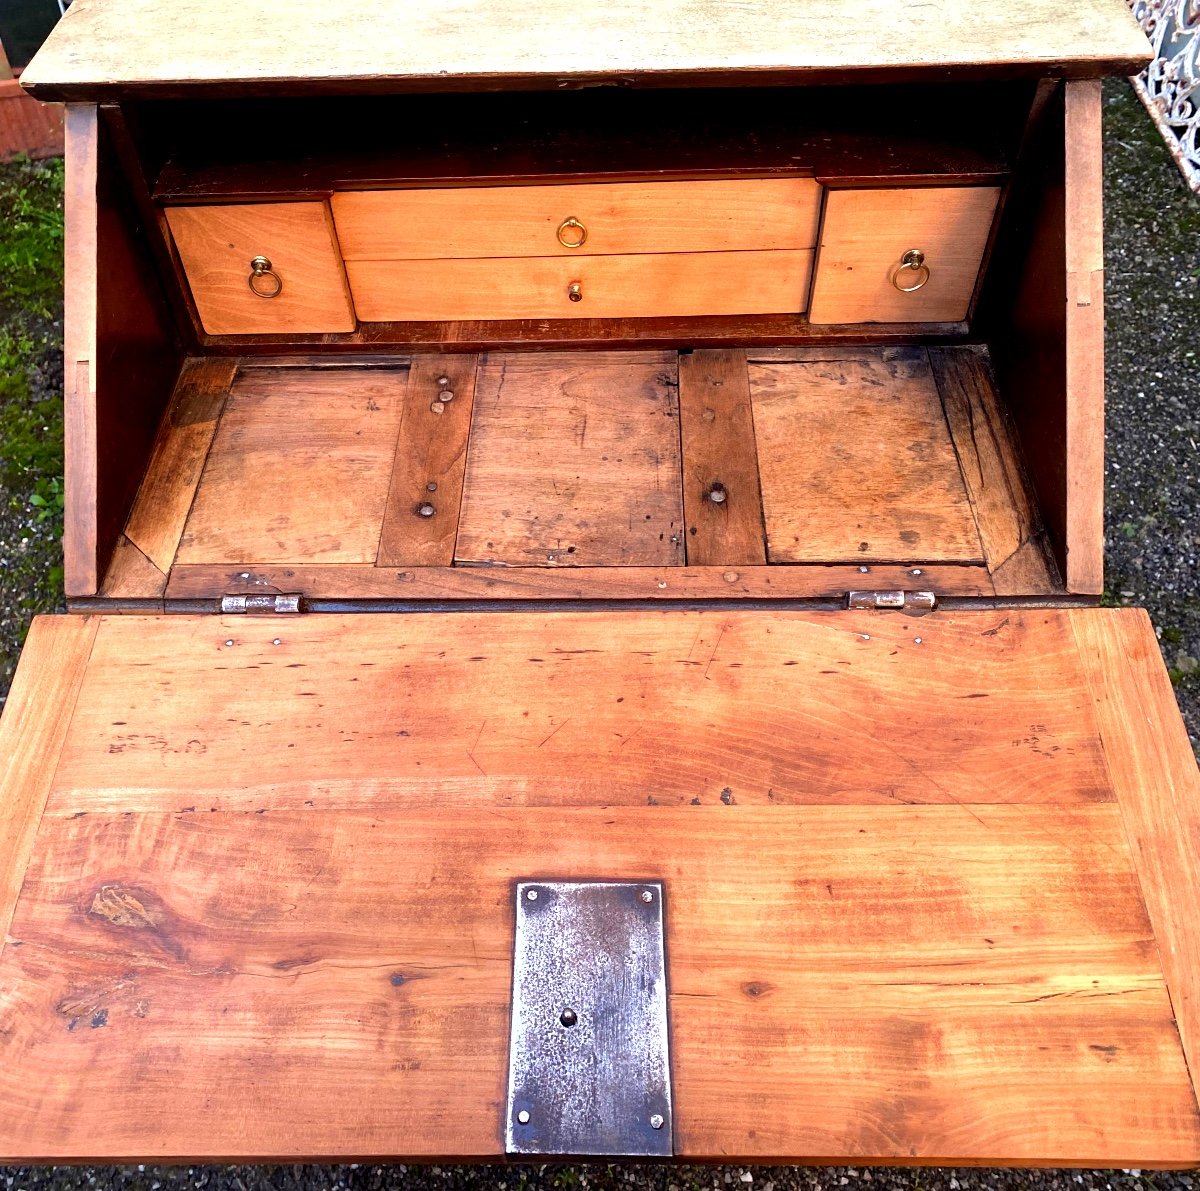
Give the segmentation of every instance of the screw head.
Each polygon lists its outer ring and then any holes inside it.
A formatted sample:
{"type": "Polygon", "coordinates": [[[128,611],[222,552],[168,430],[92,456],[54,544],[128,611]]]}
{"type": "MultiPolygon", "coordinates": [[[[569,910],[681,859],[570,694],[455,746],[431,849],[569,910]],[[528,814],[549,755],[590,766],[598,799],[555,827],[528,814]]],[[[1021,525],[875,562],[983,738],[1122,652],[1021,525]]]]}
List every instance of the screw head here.
{"type": "Polygon", "coordinates": [[[224,642],[226,647],[233,647],[234,643],[233,639],[228,639],[224,642]]]}
{"type": "Polygon", "coordinates": [[[651,891],[647,890],[643,890],[640,894],[641,901],[648,904],[653,901],[653,895],[651,891]]]}
{"type": "Polygon", "coordinates": [[[427,518],[432,517],[435,513],[435,508],[430,502],[423,502],[418,506],[417,511],[420,516],[427,518]]]}
{"type": "Polygon", "coordinates": [[[711,486],[707,495],[710,502],[717,504],[722,504],[726,502],[727,498],[727,492],[723,485],[716,483],[711,486]]]}
{"type": "Polygon", "coordinates": [[[433,414],[438,415],[442,414],[444,412],[445,406],[444,402],[440,400],[436,400],[431,403],[430,409],[433,414]]]}
{"type": "Polygon", "coordinates": [[[455,395],[453,391],[448,389],[443,389],[438,395],[438,400],[443,403],[447,403],[453,400],[455,395]]]}
{"type": "Polygon", "coordinates": [[[526,895],[526,899],[529,901],[536,901],[538,897],[538,891],[535,889],[528,889],[526,895]]]}
{"type": "Polygon", "coordinates": [[[561,1012],[559,1020],[564,1027],[571,1027],[577,1024],[578,1018],[576,1013],[572,1008],[568,1007],[561,1012]]]}
{"type": "Polygon", "coordinates": [[[518,1122],[523,1125],[530,1123],[531,1115],[528,1110],[523,1109],[518,1112],[517,1117],[518,1122]]]}
{"type": "Polygon", "coordinates": [[[279,646],[282,643],[280,638],[277,637],[272,640],[272,644],[275,646],[279,646]]]}
{"type": "Polygon", "coordinates": [[[443,375],[437,378],[437,385],[444,388],[450,385],[450,377],[443,375]]]}
{"type": "Polygon", "coordinates": [[[652,1128],[656,1130],[662,1129],[665,1123],[663,1115],[657,1114],[651,1115],[649,1122],[652,1128]]]}

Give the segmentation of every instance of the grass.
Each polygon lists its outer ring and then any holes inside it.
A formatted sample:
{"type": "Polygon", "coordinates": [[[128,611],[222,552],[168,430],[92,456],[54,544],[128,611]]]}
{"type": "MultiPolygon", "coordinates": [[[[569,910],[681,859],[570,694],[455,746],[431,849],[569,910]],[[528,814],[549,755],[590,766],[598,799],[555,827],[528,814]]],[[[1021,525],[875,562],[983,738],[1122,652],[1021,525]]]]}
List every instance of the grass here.
{"type": "Polygon", "coordinates": [[[43,162],[20,161],[0,166],[0,559],[3,563],[0,598],[0,693],[5,691],[31,616],[54,609],[62,604],[61,540],[63,521],[63,416],[60,390],[62,337],[63,163],[59,158],[43,162]]]}

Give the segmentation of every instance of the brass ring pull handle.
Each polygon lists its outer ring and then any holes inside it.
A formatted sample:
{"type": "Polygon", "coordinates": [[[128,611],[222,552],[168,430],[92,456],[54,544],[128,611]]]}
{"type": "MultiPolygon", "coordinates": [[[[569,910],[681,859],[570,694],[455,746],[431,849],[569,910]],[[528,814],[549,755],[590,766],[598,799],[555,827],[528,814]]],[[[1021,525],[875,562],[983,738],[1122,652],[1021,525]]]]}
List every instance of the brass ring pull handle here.
{"type": "Polygon", "coordinates": [[[891,282],[898,291],[905,293],[915,292],[923,287],[931,278],[931,271],[925,263],[924,252],[918,249],[909,249],[902,255],[900,263],[891,274],[891,282]],[[902,284],[901,274],[909,270],[911,284],[902,284]]]}
{"type": "Polygon", "coordinates": [[[575,302],[579,302],[583,300],[581,283],[577,281],[572,281],[568,287],[568,296],[570,301],[575,302]]]}
{"type": "Polygon", "coordinates": [[[586,243],[588,236],[587,228],[576,218],[572,216],[564,220],[557,229],[557,239],[564,247],[572,249],[581,247],[586,243]]]}
{"type": "Polygon", "coordinates": [[[281,293],[283,286],[282,278],[273,270],[271,261],[263,256],[256,256],[250,261],[251,271],[248,278],[248,286],[255,295],[265,299],[275,298],[281,293]]]}

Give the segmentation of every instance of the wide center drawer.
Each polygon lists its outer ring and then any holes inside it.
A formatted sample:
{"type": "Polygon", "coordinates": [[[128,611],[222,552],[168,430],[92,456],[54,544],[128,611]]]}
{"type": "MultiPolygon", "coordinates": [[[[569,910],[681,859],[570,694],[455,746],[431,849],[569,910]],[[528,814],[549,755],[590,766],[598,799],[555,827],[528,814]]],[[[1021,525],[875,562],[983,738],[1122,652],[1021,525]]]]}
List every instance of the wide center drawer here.
{"type": "Polygon", "coordinates": [[[338,192],[332,197],[333,217],[345,260],[619,254],[813,248],[817,240],[821,187],[812,178],[792,178],[392,190],[338,192]]]}

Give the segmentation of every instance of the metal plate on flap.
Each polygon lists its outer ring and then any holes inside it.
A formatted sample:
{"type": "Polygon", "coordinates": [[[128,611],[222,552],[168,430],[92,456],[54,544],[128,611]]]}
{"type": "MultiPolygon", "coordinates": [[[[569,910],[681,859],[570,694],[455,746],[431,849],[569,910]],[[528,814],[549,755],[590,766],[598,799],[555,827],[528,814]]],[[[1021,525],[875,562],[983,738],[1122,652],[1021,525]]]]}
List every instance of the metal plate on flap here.
{"type": "Polygon", "coordinates": [[[525,881],[516,885],[516,920],[506,1148],[512,1154],[627,1156],[669,1156],[673,1154],[662,885],[654,881],[634,883],[525,881]]]}

